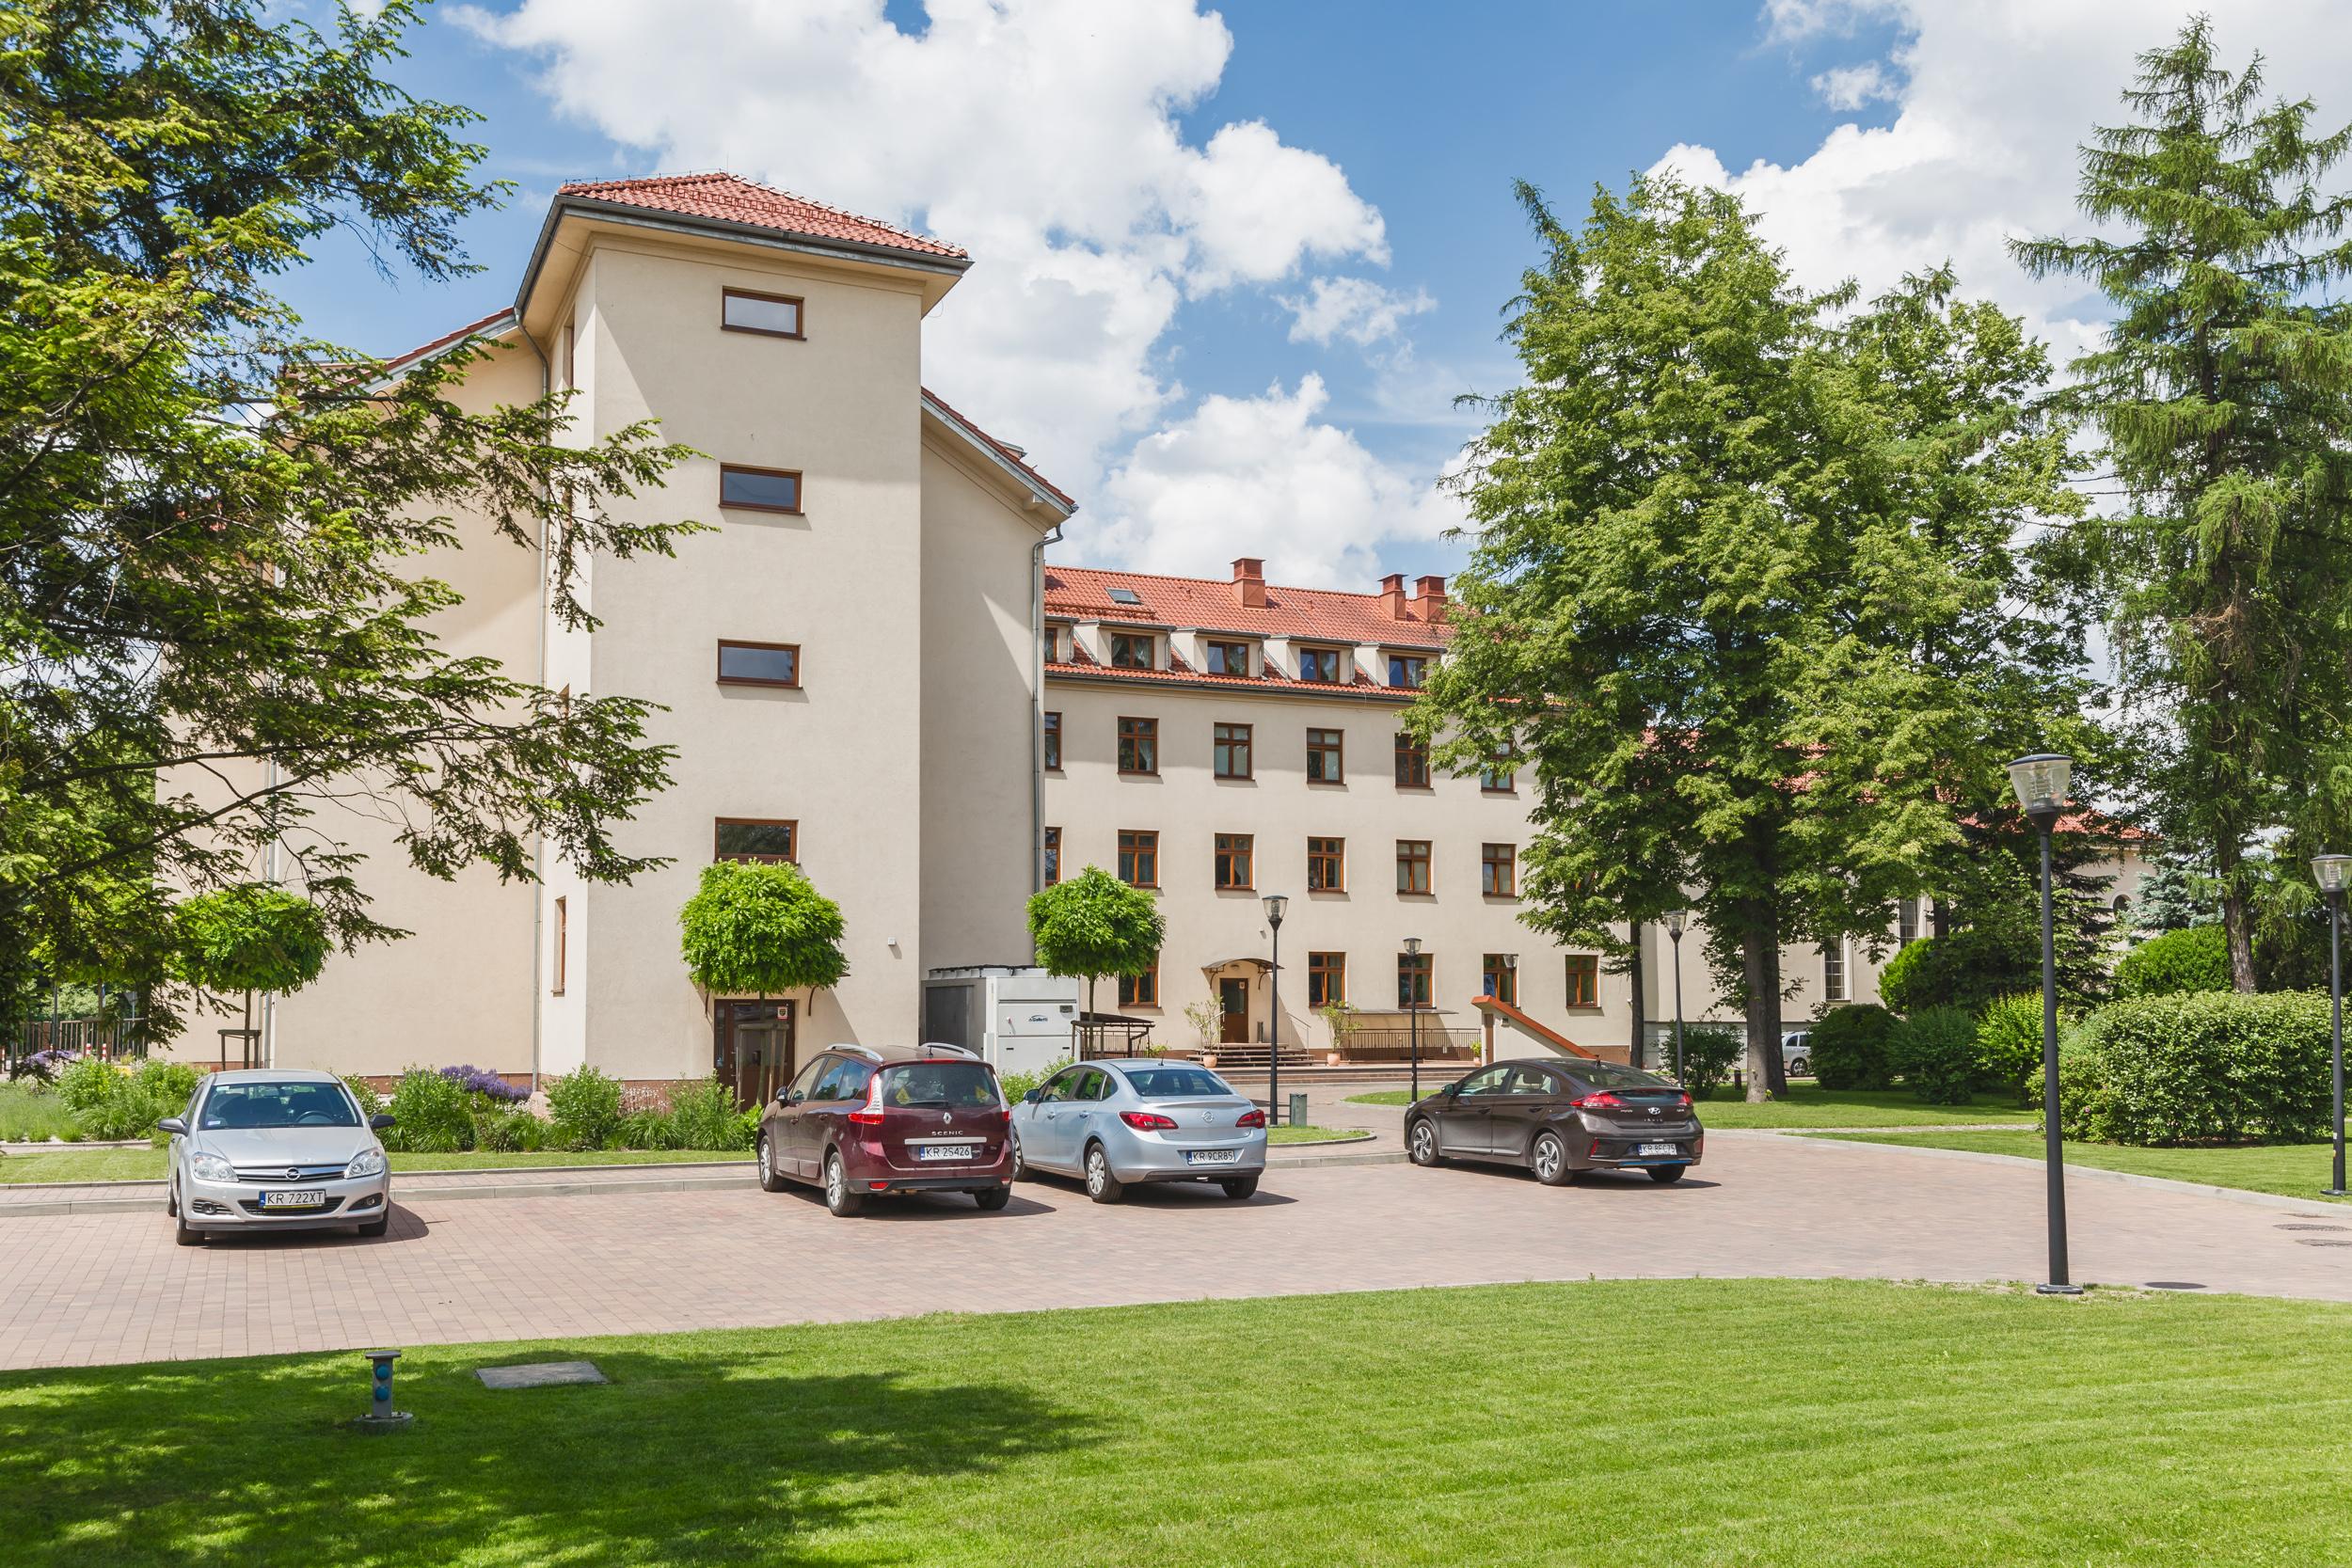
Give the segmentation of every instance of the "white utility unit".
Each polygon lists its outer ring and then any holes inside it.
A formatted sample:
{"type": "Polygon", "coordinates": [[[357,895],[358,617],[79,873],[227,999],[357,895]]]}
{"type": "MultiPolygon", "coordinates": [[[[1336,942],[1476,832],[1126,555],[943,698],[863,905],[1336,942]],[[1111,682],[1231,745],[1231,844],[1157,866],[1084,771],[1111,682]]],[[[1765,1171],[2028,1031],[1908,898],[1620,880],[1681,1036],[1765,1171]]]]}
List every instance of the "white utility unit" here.
{"type": "Polygon", "coordinates": [[[1035,1074],[1075,1054],[1073,1032],[1079,1014],[1079,980],[1053,975],[1036,967],[984,965],[932,970],[925,980],[925,1039],[976,1050],[1001,1073],[1035,1074]]]}

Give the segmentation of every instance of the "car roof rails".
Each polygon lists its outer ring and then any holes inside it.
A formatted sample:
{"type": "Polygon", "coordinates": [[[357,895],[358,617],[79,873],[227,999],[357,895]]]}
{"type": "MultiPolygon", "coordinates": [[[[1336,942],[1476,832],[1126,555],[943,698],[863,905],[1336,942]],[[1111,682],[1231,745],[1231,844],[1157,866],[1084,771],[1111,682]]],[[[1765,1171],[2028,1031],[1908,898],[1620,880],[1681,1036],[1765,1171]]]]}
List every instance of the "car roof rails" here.
{"type": "Polygon", "coordinates": [[[882,1060],[882,1053],[873,1048],[860,1044],[852,1044],[841,1043],[826,1048],[834,1052],[852,1053],[878,1062],[882,1060]]]}
{"type": "Polygon", "coordinates": [[[927,1052],[946,1053],[977,1061],[981,1059],[979,1053],[963,1046],[935,1041],[925,1041],[920,1048],[927,1052]]]}

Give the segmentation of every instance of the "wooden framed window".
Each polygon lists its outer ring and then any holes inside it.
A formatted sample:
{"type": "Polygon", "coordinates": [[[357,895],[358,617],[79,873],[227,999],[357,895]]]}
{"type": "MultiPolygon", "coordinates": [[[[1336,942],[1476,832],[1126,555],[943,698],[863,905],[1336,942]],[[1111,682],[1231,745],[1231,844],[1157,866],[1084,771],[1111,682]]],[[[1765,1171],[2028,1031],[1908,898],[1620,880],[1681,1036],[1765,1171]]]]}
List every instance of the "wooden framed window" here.
{"type": "Polygon", "coordinates": [[[1298,653],[1301,681],[1327,684],[1342,684],[1343,650],[1332,648],[1301,648],[1298,653]]]}
{"type": "Polygon", "coordinates": [[[797,821],[789,819],[754,819],[720,817],[714,820],[714,860],[762,863],[787,863],[797,861],[797,821]]]}
{"type": "Polygon", "coordinates": [[[1333,952],[1310,952],[1308,961],[1308,1006],[1317,1008],[1346,1000],[1345,974],[1345,954],[1333,952]]]}
{"type": "MultiPolygon", "coordinates": [[[[1898,905],[1898,939],[1899,944],[1906,944],[1918,939],[1920,932],[1920,900],[1914,898],[1899,901],[1898,905]]],[[[2114,907],[2121,913],[2127,906],[2127,900],[2119,897],[2114,907]]]]}
{"type": "Polygon", "coordinates": [[[1481,891],[1484,895],[1501,897],[1517,896],[1515,845],[1488,843],[1482,846],[1481,891]]]}
{"type": "Polygon", "coordinates": [[[1048,826],[1043,829],[1042,863],[1042,879],[1045,886],[1057,885],[1060,879],[1061,830],[1058,826],[1048,826]]]}
{"type": "Polygon", "coordinates": [[[1339,784],[1343,782],[1343,731],[1337,729],[1309,728],[1306,733],[1307,752],[1306,776],[1309,783],[1339,784]]]}
{"type": "Polygon", "coordinates": [[[1598,1006],[1599,958],[1596,955],[1568,955],[1565,959],[1565,1005],[1572,1007],[1594,1007],[1598,1006]]]}
{"type": "Polygon", "coordinates": [[[1213,770],[1216,777],[1223,779],[1248,780],[1253,778],[1252,745],[1252,725],[1218,722],[1213,726],[1213,770]]]}
{"type": "Polygon", "coordinates": [[[1822,950],[1823,971],[1823,994],[1826,1001],[1842,1003],[1850,1000],[1846,943],[1845,939],[1839,938],[1824,945],[1822,950]]]}
{"type": "Polygon", "coordinates": [[[1307,887],[1310,892],[1344,892],[1344,839],[1338,837],[1311,837],[1307,840],[1307,887]]]}
{"type": "Polygon", "coordinates": [[[802,297],[769,293],[729,287],[723,290],[722,330],[799,340],[805,338],[803,323],[803,304],[802,297]]]}
{"type": "Polygon", "coordinates": [[[1153,775],[1157,774],[1157,721],[1155,718],[1122,717],[1118,720],[1118,771],[1123,775],[1153,775]]]}
{"type": "Polygon", "coordinates": [[[1431,892],[1431,843],[1423,840],[1396,840],[1396,886],[1399,894],[1426,895],[1431,892]]]}
{"type": "Polygon", "coordinates": [[[1158,834],[1156,831],[1121,830],[1118,836],[1117,872],[1120,879],[1138,888],[1158,888],[1157,870],[1158,834]]]}
{"type": "Polygon", "coordinates": [[[1245,642],[1212,641],[1203,643],[1203,660],[1207,673],[1244,677],[1250,675],[1250,646],[1245,642]]]}
{"type": "Polygon", "coordinates": [[[1156,1008],[1158,1005],[1156,964],[1139,974],[1120,976],[1119,1004],[1121,1007],[1156,1008]]]}
{"type": "Polygon", "coordinates": [[[1215,834],[1215,884],[1217,889],[1228,891],[1247,891],[1254,888],[1253,855],[1254,837],[1249,833],[1219,833],[1215,834]]]}
{"type": "Polygon", "coordinates": [[[1387,658],[1389,686],[1395,689],[1417,689],[1424,684],[1428,660],[1422,656],[1390,654],[1387,658]]]}
{"type": "Polygon", "coordinates": [[[1483,957],[1482,973],[1482,992],[1510,1006],[1518,1006],[1516,954],[1487,954],[1483,957]]]}
{"type": "Polygon", "coordinates": [[[1431,788],[1430,761],[1427,747],[1408,733],[1398,732],[1394,739],[1395,782],[1399,787],[1417,788],[1431,788]]]}
{"type": "Polygon", "coordinates": [[[1398,1006],[1400,1009],[1417,1009],[1430,1007],[1434,992],[1434,954],[1425,950],[1418,954],[1398,953],[1396,965],[1398,1006]]]}
{"type": "Polygon", "coordinates": [[[721,640],[717,644],[717,680],[720,684],[794,688],[800,685],[800,645],[721,640]]]}
{"type": "Polygon", "coordinates": [[[802,475],[800,471],[722,464],[720,471],[720,507],[729,509],[796,515],[802,514],[802,475]]]}
{"type": "Polygon", "coordinates": [[[1507,748],[1491,754],[1482,768],[1480,778],[1482,791],[1488,793],[1516,793],[1516,752],[1507,748]]]}
{"type": "Polygon", "coordinates": [[[553,900],[553,947],[552,951],[550,994],[561,996],[564,993],[566,985],[567,953],[567,899],[562,895],[553,900]]]}
{"type": "Polygon", "coordinates": [[[1062,770],[1061,726],[1062,715],[1057,711],[1047,711],[1042,716],[1043,768],[1051,772],[1062,770]]]}
{"type": "Polygon", "coordinates": [[[1150,634],[1112,633],[1108,641],[1111,666],[1115,668],[1150,670],[1155,668],[1155,637],[1150,634]]]}

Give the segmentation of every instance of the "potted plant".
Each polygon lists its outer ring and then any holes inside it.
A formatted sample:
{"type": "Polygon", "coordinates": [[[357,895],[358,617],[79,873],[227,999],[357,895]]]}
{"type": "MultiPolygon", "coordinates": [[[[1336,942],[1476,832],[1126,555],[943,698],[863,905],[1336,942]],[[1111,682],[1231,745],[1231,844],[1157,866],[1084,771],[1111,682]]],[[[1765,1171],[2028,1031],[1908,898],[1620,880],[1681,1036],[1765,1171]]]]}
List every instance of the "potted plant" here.
{"type": "Polygon", "coordinates": [[[1355,1028],[1356,1009],[1344,1000],[1333,999],[1316,1010],[1327,1025],[1331,1044],[1327,1055],[1327,1065],[1336,1067],[1343,1064],[1345,1043],[1355,1028]]]}

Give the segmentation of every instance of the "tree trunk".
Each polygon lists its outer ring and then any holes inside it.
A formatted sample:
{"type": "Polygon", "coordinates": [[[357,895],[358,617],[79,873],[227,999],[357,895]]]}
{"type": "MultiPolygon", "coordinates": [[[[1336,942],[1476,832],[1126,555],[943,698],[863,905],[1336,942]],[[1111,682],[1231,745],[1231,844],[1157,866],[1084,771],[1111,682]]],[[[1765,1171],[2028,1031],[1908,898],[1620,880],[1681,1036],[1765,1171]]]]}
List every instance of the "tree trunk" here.
{"type": "Polygon", "coordinates": [[[2242,861],[2236,843],[2226,838],[2217,845],[2216,868],[2221,886],[2221,910],[2233,990],[2245,995],[2258,990],[2251,944],[2251,914],[2239,874],[2242,861]]]}
{"type": "Polygon", "coordinates": [[[1785,1073],[1780,1071],[1781,1006],[1778,932],[1775,912],[1760,900],[1748,903],[1742,924],[1741,947],[1747,1045],[1747,1100],[1752,1102],[1765,1101],[1785,1089],[1785,1073]]]}
{"type": "Polygon", "coordinates": [[[1632,956],[1629,971],[1631,995],[1631,1015],[1629,1062],[1636,1069],[1645,1066],[1646,1013],[1645,1008],[1645,975],[1644,936],[1644,926],[1637,921],[1630,926],[1632,956]]]}

